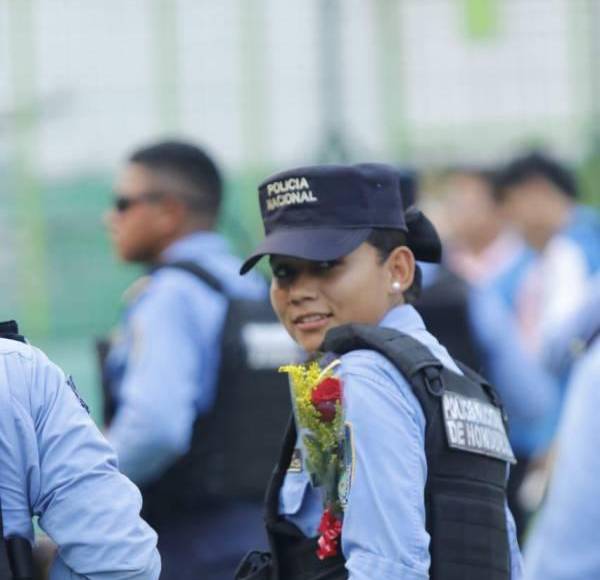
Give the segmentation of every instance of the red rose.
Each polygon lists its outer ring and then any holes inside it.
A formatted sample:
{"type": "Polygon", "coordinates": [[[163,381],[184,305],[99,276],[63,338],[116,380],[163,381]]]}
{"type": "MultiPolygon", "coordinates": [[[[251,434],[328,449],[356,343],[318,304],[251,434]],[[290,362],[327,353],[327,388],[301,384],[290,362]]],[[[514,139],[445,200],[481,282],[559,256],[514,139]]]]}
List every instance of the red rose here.
{"type": "Polygon", "coordinates": [[[335,377],[328,377],[319,383],[313,390],[311,394],[311,401],[314,407],[319,411],[321,418],[324,422],[331,422],[335,418],[336,408],[336,403],[341,401],[341,381],[335,377]]]}
{"type": "Polygon", "coordinates": [[[340,519],[333,514],[328,507],[323,513],[318,530],[321,535],[318,540],[317,557],[322,560],[336,555],[338,551],[339,540],[342,529],[342,523],[340,519]]]}

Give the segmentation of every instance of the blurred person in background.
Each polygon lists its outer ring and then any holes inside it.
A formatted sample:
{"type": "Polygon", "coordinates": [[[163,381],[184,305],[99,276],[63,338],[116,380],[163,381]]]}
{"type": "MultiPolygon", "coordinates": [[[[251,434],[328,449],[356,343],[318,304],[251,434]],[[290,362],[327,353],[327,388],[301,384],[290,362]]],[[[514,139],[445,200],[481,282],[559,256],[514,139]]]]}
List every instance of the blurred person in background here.
{"type": "Polygon", "coordinates": [[[587,299],[567,324],[560,341],[563,353],[557,345],[553,350],[557,359],[564,362],[567,358],[572,369],[566,395],[566,400],[557,435],[556,459],[544,505],[527,541],[525,555],[526,578],[530,580],[594,580],[600,577],[600,440],[600,425],[597,417],[600,406],[600,302],[600,276],[591,283],[587,299]]]}
{"type": "Polygon", "coordinates": [[[450,170],[443,181],[442,216],[445,247],[444,264],[433,280],[431,272],[426,278],[430,279],[417,306],[428,306],[423,314],[429,325],[440,335],[439,327],[451,324],[447,332],[443,334],[451,352],[458,341],[457,354],[468,346],[474,368],[490,379],[502,398],[509,418],[509,436],[518,461],[512,468],[508,488],[509,504],[515,518],[520,540],[526,529],[532,507],[523,504],[520,494],[521,486],[536,458],[543,457],[550,444],[547,425],[558,405],[558,387],[556,379],[525,349],[514,314],[515,297],[527,271],[534,264],[534,256],[517,233],[508,226],[493,193],[493,171],[484,168],[464,166],[450,170]],[[464,312],[462,323],[454,324],[458,311],[464,312]],[[459,334],[455,329],[456,325],[464,329],[459,334]],[[435,315],[431,320],[428,311],[435,315]]]}
{"type": "Polygon", "coordinates": [[[444,180],[444,205],[447,237],[446,242],[446,263],[450,269],[458,274],[471,284],[478,286],[492,282],[496,285],[507,305],[513,304],[515,288],[522,281],[522,277],[527,268],[533,261],[533,252],[529,251],[521,236],[509,226],[494,195],[494,171],[484,167],[466,166],[450,170],[444,180]]]}
{"type": "Polygon", "coordinates": [[[537,253],[539,258],[534,267],[529,270],[517,303],[518,318],[528,349],[541,356],[546,342],[550,341],[561,332],[561,325],[578,307],[586,294],[588,281],[600,268],[600,217],[595,210],[577,204],[578,189],[575,176],[567,166],[544,154],[534,152],[513,160],[497,173],[495,187],[495,194],[507,219],[514,225],[528,243],[537,253]]]}
{"type": "MultiPolygon", "coordinates": [[[[240,264],[223,237],[215,231],[222,197],[222,178],[213,160],[203,150],[189,143],[169,141],[143,147],[130,156],[118,180],[115,207],[106,219],[115,248],[121,260],[145,265],[152,273],[136,284],[105,364],[115,414],[110,418],[107,435],[117,452],[120,469],[142,488],[145,515],[158,532],[164,580],[187,579],[230,580],[241,556],[263,536],[261,502],[231,498],[214,500],[204,487],[219,466],[211,462],[196,462],[199,447],[219,436],[215,428],[224,427],[235,436],[235,417],[221,417],[221,426],[213,422],[222,402],[217,390],[221,356],[221,342],[230,297],[264,299],[267,286],[259,276],[239,277],[240,264]],[[190,271],[190,263],[208,273],[199,278],[190,271]]],[[[240,461],[240,474],[254,459],[249,456],[240,461]]]]}
{"type": "Polygon", "coordinates": [[[14,322],[0,324],[0,472],[0,579],[30,580],[33,576],[31,547],[34,537],[32,517],[37,515],[39,524],[55,544],[43,555],[52,563],[41,562],[38,575],[55,580],[157,580],[160,572],[160,559],[156,546],[156,534],[139,516],[142,503],[139,491],[118,469],[116,455],[90,417],[87,407],[77,392],[72,378],[68,377],[39,350],[26,343],[14,322]]]}
{"type": "MultiPolygon", "coordinates": [[[[547,363],[551,348],[567,330],[567,321],[580,306],[587,293],[590,280],[600,269],[600,215],[594,209],[577,204],[578,190],[576,177],[567,166],[543,153],[533,152],[515,159],[499,170],[495,178],[494,192],[506,217],[522,235],[537,255],[536,261],[526,274],[516,297],[516,316],[523,342],[541,364],[547,363]]],[[[550,453],[543,462],[539,462],[539,469],[524,485],[525,495],[541,497],[551,469],[552,458],[550,453]]],[[[559,423],[565,390],[572,383],[566,373],[559,377],[560,400],[554,412],[548,419],[541,436],[544,441],[552,441],[559,423]]]]}

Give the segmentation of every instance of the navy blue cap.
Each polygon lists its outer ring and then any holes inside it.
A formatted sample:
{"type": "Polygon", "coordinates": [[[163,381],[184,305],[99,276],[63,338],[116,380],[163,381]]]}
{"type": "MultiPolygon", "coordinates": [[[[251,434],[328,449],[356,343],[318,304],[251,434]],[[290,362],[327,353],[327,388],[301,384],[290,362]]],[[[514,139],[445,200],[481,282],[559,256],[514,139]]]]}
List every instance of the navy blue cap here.
{"type": "Polygon", "coordinates": [[[350,253],[368,238],[374,228],[398,229],[409,232],[405,218],[404,203],[400,190],[399,173],[396,168],[381,164],[361,164],[352,166],[332,165],[303,167],[276,174],[259,185],[259,199],[265,234],[265,238],[242,266],[240,273],[245,274],[265,255],[277,254],[315,261],[334,260],[350,253]]]}

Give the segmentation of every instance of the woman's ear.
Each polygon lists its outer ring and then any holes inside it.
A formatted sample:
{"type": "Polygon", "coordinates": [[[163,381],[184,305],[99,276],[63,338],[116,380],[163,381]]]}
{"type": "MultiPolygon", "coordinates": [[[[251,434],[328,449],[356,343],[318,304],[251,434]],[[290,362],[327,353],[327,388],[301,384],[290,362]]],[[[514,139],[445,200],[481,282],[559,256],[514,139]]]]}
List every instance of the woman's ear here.
{"type": "Polygon", "coordinates": [[[415,273],[415,259],[411,250],[406,246],[398,246],[389,255],[385,263],[390,276],[390,293],[395,294],[402,294],[412,285],[415,273]]]}

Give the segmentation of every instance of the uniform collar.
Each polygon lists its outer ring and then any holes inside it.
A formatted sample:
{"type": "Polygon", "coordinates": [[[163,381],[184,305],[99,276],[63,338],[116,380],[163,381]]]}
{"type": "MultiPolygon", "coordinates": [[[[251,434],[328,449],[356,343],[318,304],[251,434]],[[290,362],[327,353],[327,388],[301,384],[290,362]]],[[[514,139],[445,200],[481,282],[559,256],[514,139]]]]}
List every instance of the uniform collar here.
{"type": "Polygon", "coordinates": [[[408,304],[397,306],[388,311],[381,321],[379,322],[378,326],[390,328],[404,332],[411,335],[421,331],[426,330],[423,320],[414,307],[408,304]]]}
{"type": "Polygon", "coordinates": [[[221,234],[211,231],[195,232],[177,240],[164,250],[161,259],[167,262],[172,262],[191,259],[196,259],[200,256],[207,255],[219,254],[228,252],[229,247],[227,242],[221,234]]]}

